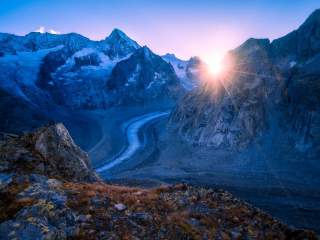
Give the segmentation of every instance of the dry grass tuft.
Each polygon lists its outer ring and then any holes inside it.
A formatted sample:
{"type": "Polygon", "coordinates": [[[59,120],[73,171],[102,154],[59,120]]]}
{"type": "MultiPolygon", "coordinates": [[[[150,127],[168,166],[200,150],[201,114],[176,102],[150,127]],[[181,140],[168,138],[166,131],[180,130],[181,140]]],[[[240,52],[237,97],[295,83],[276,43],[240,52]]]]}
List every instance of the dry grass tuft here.
{"type": "Polygon", "coordinates": [[[36,200],[35,200],[31,198],[26,198],[16,199],[17,194],[27,188],[30,185],[27,183],[23,183],[21,184],[11,184],[8,188],[4,194],[4,192],[0,192],[0,223],[9,219],[11,219],[15,216],[18,211],[24,207],[30,206],[36,203],[36,200]]]}

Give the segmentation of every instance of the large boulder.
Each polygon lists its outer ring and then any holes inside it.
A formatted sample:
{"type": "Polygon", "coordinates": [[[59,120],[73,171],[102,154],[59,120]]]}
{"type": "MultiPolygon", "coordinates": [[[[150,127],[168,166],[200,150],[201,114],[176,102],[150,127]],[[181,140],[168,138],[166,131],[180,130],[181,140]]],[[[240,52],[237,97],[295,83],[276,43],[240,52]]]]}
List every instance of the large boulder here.
{"type": "Polygon", "coordinates": [[[71,181],[87,181],[91,182],[100,180],[99,178],[90,166],[88,155],[77,146],[74,142],[64,125],[60,123],[41,128],[34,133],[28,134],[8,141],[0,146],[0,171],[10,173],[26,174],[35,173],[44,175],[51,178],[56,178],[71,181]]]}

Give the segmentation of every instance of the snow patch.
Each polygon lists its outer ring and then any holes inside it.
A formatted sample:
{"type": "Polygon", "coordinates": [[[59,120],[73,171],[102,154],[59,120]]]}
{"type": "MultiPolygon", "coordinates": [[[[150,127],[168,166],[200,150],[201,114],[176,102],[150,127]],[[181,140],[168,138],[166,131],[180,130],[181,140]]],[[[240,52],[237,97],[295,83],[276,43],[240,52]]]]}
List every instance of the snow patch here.
{"type": "Polygon", "coordinates": [[[292,68],[298,63],[295,61],[291,61],[289,65],[290,67],[291,68],[292,68]]]}
{"type": "Polygon", "coordinates": [[[137,63],[135,70],[130,77],[129,79],[128,77],[128,83],[131,83],[136,82],[136,79],[139,74],[140,74],[141,66],[138,64],[137,63]]]}
{"type": "Polygon", "coordinates": [[[74,54],[73,57],[73,58],[78,57],[76,58],[84,57],[91,54],[96,52],[96,50],[92,48],[84,48],[74,54]]]}
{"type": "Polygon", "coordinates": [[[55,35],[60,34],[60,32],[53,29],[45,30],[47,29],[43,26],[40,26],[39,28],[34,31],[42,34],[46,33],[55,34],[55,35]]]}

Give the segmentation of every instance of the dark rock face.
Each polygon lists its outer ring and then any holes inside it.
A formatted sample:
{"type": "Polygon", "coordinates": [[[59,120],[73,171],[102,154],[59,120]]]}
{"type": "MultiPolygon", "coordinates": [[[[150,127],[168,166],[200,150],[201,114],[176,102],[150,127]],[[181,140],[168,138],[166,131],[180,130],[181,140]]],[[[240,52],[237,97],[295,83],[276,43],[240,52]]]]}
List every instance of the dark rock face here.
{"type": "Polygon", "coordinates": [[[167,63],[160,57],[154,54],[151,50],[145,47],[139,49],[129,58],[120,62],[115,66],[109,79],[106,85],[107,89],[112,95],[110,100],[112,104],[124,104],[132,102],[142,102],[149,99],[166,98],[175,98],[182,90],[177,77],[171,65],[167,63]]]}
{"type": "Polygon", "coordinates": [[[282,89],[282,94],[281,105],[283,109],[285,121],[288,123],[288,129],[292,138],[293,138],[295,147],[305,152],[319,152],[320,148],[320,136],[319,131],[320,109],[319,107],[320,103],[319,91],[320,85],[320,73],[319,69],[320,59],[320,10],[318,9],[310,15],[310,17],[304,22],[300,28],[284,37],[274,41],[272,45],[274,53],[279,55],[278,59],[281,59],[280,64],[278,60],[276,63],[284,68],[282,70],[286,79],[285,85],[282,89]],[[289,48],[285,48],[286,44],[289,48]]]}
{"type": "Polygon", "coordinates": [[[68,107],[74,109],[82,109],[105,108],[106,94],[103,90],[103,86],[106,82],[104,78],[107,76],[109,70],[102,67],[100,67],[101,59],[98,52],[93,49],[91,49],[86,52],[82,50],[75,52],[67,48],[63,48],[63,49],[49,53],[43,60],[38,77],[37,84],[41,90],[47,93],[55,104],[68,107]],[[78,54],[82,52],[85,54],[78,54]]]}
{"type": "Polygon", "coordinates": [[[223,75],[206,83],[202,88],[188,94],[172,113],[170,122],[187,141],[201,145],[217,147],[230,147],[234,149],[243,148],[268,133],[287,136],[288,144],[294,142],[293,146],[301,150],[317,150],[319,143],[319,98],[318,93],[320,80],[319,67],[320,42],[319,33],[320,29],[319,10],[313,13],[299,29],[282,38],[276,40],[271,43],[268,39],[250,39],[236,49],[228,53],[225,60],[226,64],[229,68],[223,75]]]}
{"type": "Polygon", "coordinates": [[[72,52],[69,52],[67,48],[63,48],[63,49],[56,51],[50,53],[46,55],[42,61],[42,65],[39,72],[39,75],[37,83],[40,88],[45,88],[50,86],[48,83],[53,80],[52,75],[57,69],[59,67],[63,65],[66,61],[71,54],[72,56],[72,52]]]}
{"type": "Polygon", "coordinates": [[[312,13],[304,23],[297,30],[292,32],[287,35],[272,42],[272,46],[276,55],[279,55],[280,57],[290,61],[304,61],[311,58],[320,52],[320,8],[312,13]]]}
{"type": "Polygon", "coordinates": [[[88,155],[77,146],[74,143],[66,128],[61,124],[56,124],[51,126],[41,128],[32,134],[26,135],[3,144],[0,149],[1,152],[0,167],[1,172],[25,174],[34,173],[41,174],[49,177],[67,180],[70,181],[96,181],[99,179],[90,167],[88,155]]]}
{"type": "Polygon", "coordinates": [[[75,57],[75,67],[77,68],[81,68],[83,66],[98,66],[101,62],[101,61],[97,53],[93,53],[86,56],[80,57],[75,57]]]}
{"type": "Polygon", "coordinates": [[[290,74],[286,86],[283,91],[283,96],[282,107],[285,108],[285,118],[289,124],[289,128],[295,141],[296,147],[302,150],[313,149],[320,150],[320,134],[319,130],[320,116],[320,97],[319,93],[320,87],[320,73],[319,69],[320,59],[319,54],[302,66],[296,66],[290,74]]]}

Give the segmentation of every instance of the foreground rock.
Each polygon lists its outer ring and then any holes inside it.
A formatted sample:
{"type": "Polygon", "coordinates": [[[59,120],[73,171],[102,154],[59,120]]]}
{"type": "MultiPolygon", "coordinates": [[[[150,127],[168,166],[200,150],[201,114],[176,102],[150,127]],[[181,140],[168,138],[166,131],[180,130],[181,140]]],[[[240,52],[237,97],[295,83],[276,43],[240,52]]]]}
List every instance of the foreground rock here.
{"type": "Polygon", "coordinates": [[[42,128],[32,134],[10,138],[0,145],[1,160],[0,164],[2,172],[5,171],[8,178],[0,186],[0,239],[176,239],[317,239],[312,232],[301,230],[295,230],[277,221],[267,214],[235,198],[226,191],[200,188],[185,185],[165,186],[152,189],[131,188],[123,186],[109,185],[101,182],[94,172],[90,169],[87,155],[75,145],[63,125],[59,124],[42,128]]]}
{"type": "Polygon", "coordinates": [[[2,144],[1,148],[0,163],[1,161],[0,170],[2,172],[9,172],[23,174],[37,173],[52,178],[62,179],[70,181],[96,181],[100,178],[90,168],[88,155],[77,146],[73,141],[66,128],[61,124],[58,124],[38,129],[35,133],[25,135],[19,138],[13,138],[2,144]]]}

